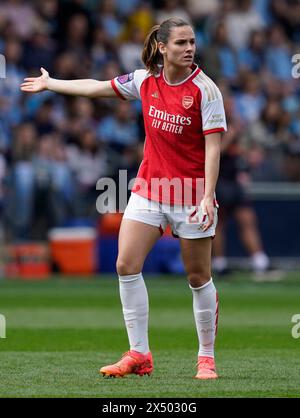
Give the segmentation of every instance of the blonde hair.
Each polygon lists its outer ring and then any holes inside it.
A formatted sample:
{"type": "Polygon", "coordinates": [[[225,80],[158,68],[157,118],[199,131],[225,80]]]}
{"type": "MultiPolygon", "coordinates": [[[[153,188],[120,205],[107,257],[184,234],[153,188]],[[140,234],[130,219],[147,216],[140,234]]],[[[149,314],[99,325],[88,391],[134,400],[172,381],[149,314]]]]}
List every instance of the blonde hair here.
{"type": "Polygon", "coordinates": [[[156,25],[152,27],[145,40],[143,49],[142,54],[142,60],[147,70],[152,74],[158,73],[158,65],[163,63],[162,55],[159,50],[158,45],[159,42],[167,43],[171,32],[172,28],[176,27],[191,26],[186,22],[179,18],[171,18],[164,21],[159,25],[156,25]]]}

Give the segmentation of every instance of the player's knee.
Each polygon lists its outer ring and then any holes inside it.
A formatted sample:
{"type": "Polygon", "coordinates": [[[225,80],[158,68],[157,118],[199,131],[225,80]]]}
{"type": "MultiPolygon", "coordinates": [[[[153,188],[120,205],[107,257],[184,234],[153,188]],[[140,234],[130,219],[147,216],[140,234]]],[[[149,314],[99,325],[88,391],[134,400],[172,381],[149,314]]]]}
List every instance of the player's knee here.
{"type": "Polygon", "coordinates": [[[198,288],[204,285],[211,279],[211,275],[207,272],[200,272],[198,273],[192,273],[188,274],[188,279],[190,286],[194,288],[198,288]]]}
{"type": "Polygon", "coordinates": [[[240,212],[238,216],[238,220],[243,226],[248,227],[256,224],[256,216],[254,212],[255,211],[248,209],[250,210],[245,210],[240,212]]]}
{"type": "Polygon", "coordinates": [[[122,276],[127,275],[137,274],[137,273],[141,272],[142,268],[139,264],[133,261],[129,260],[120,259],[118,258],[116,265],[116,270],[118,274],[118,275],[122,276]]]}

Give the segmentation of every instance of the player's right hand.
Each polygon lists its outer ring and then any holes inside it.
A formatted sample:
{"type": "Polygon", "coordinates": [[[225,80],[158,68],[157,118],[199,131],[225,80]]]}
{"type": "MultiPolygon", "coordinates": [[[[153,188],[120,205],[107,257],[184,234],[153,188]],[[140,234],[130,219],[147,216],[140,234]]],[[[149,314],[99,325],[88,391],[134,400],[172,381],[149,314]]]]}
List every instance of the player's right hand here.
{"type": "Polygon", "coordinates": [[[45,69],[41,67],[41,71],[42,75],[40,77],[26,78],[25,78],[23,83],[21,84],[20,89],[25,92],[37,93],[47,89],[47,85],[49,78],[49,74],[45,69]]]}

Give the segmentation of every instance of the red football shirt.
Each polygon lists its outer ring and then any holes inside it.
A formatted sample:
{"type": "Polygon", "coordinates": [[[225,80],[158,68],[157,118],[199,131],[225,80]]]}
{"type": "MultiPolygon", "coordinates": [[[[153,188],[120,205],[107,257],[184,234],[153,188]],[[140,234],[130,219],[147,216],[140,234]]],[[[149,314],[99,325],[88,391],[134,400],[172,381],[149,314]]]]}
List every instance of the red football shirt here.
{"type": "Polygon", "coordinates": [[[142,106],[146,136],[145,140],[143,161],[140,166],[135,184],[132,191],[137,193],[149,199],[172,204],[199,205],[204,193],[205,135],[216,132],[222,132],[226,130],[226,122],[222,96],[217,86],[198,66],[193,65],[193,72],[189,77],[177,84],[171,84],[166,81],[163,69],[156,76],[143,69],[117,77],[111,81],[112,86],[119,97],[126,100],[138,99],[142,100],[142,106]]]}

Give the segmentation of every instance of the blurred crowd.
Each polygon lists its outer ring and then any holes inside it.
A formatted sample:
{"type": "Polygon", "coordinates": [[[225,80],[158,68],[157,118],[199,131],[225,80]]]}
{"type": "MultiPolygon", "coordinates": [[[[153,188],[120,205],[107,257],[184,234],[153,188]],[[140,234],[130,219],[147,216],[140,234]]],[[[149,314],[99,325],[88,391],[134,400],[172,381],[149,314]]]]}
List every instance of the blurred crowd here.
{"type": "Polygon", "coordinates": [[[97,219],[95,203],[98,195],[95,185],[99,178],[105,176],[118,178],[118,169],[128,169],[128,179],[135,177],[143,154],[144,131],[140,103],[106,99],[92,99],[57,95],[47,91],[37,95],[23,94],[18,88],[24,77],[40,75],[40,67],[47,69],[52,77],[62,79],[92,78],[106,80],[142,67],[141,52],[146,34],[153,25],[173,16],[180,17],[193,25],[197,40],[197,63],[219,86],[223,94],[229,128],[223,139],[223,160],[228,163],[221,176],[234,176],[244,183],[251,181],[300,181],[300,80],[292,77],[292,56],[300,52],[300,0],[147,0],[59,0],[28,1],[22,0],[2,0],[0,14],[0,53],[6,58],[6,78],[0,79],[0,199],[1,218],[10,239],[43,238],[47,229],[55,225],[63,225],[71,218],[97,219]]]}

